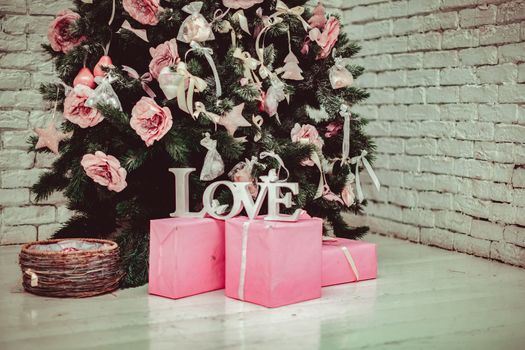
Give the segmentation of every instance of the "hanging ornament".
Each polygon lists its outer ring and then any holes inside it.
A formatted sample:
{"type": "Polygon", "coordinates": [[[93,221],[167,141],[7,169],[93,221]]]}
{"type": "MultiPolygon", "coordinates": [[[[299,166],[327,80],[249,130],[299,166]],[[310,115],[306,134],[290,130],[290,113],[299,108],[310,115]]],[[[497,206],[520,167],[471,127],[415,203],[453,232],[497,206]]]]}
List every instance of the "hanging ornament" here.
{"type": "MultiPolygon", "coordinates": [[[[59,143],[64,140],[71,137],[72,132],[66,134],[56,129],[55,123],[58,100],[56,100],[53,111],[51,120],[48,126],[44,128],[37,128],[34,130],[38,136],[38,140],[35,145],[35,149],[47,148],[55,154],[59,155],[59,143]]],[[[58,97],[58,87],[57,89],[57,99],[58,97]]]]}
{"type": "Polygon", "coordinates": [[[333,89],[338,89],[348,87],[353,84],[353,77],[350,71],[349,72],[344,63],[344,59],[341,57],[336,57],[334,66],[329,69],[329,78],[331,85],[333,89]]]}
{"type": "Polygon", "coordinates": [[[277,79],[278,80],[272,80],[272,84],[268,89],[264,97],[264,109],[266,113],[270,116],[275,116],[279,122],[279,116],[277,110],[280,102],[286,99],[287,96],[284,90],[284,83],[277,79]]]}
{"type": "Polygon", "coordinates": [[[237,9],[246,9],[263,2],[263,0],[223,0],[223,5],[228,8],[237,9]]]}
{"type": "Polygon", "coordinates": [[[295,80],[304,80],[304,78],[301,73],[302,73],[302,69],[298,66],[299,61],[291,50],[288,55],[284,58],[285,65],[282,67],[276,70],[276,74],[282,74],[282,79],[295,80]]]}
{"type": "Polygon", "coordinates": [[[122,111],[122,107],[118,96],[110,84],[116,80],[116,78],[110,74],[108,74],[104,77],[96,77],[95,81],[98,85],[90,97],[86,100],[85,105],[88,107],[93,108],[100,104],[107,105],[115,109],[122,111]]]}
{"type": "Polygon", "coordinates": [[[352,184],[354,182],[355,176],[351,173],[350,173],[347,178],[347,182],[341,193],[341,197],[344,203],[347,207],[350,207],[355,201],[355,196],[352,184]]]}
{"type": "Polygon", "coordinates": [[[38,140],[35,146],[35,149],[47,148],[55,154],[59,155],[59,143],[65,139],[69,138],[71,135],[71,133],[66,134],[56,129],[54,118],[53,119],[46,128],[36,128],[35,131],[38,136],[38,140]]]}
{"type": "Polygon", "coordinates": [[[204,163],[200,175],[200,180],[205,181],[211,181],[220,176],[224,173],[224,163],[221,157],[216,148],[217,146],[217,141],[210,138],[210,134],[205,132],[205,137],[199,143],[208,150],[204,160],[204,163]]]}
{"type": "Polygon", "coordinates": [[[174,72],[170,66],[162,68],[160,72],[158,79],[159,85],[168,100],[175,98],[178,94],[178,89],[184,79],[184,77],[174,72]]]}
{"type": "Polygon", "coordinates": [[[202,42],[215,39],[211,26],[200,12],[204,3],[200,1],[195,1],[183,7],[181,10],[191,15],[183,21],[177,36],[177,40],[186,43],[190,43],[191,41],[202,42]]]}
{"type": "Polygon", "coordinates": [[[233,136],[236,130],[240,127],[248,127],[252,125],[242,115],[245,104],[241,103],[233,108],[218,120],[217,124],[224,126],[228,132],[230,136],[233,136]]]}
{"type": "Polygon", "coordinates": [[[93,89],[96,85],[95,83],[94,76],[89,68],[83,66],[75,78],[73,82],[73,87],[74,87],[80,84],[80,85],[84,85],[89,87],[93,89]]]}
{"type": "Polygon", "coordinates": [[[105,55],[100,58],[93,71],[94,76],[97,77],[104,77],[107,73],[102,69],[105,68],[112,68],[114,67],[112,61],[110,57],[106,55],[105,55]]]}
{"type": "Polygon", "coordinates": [[[318,4],[314,9],[312,13],[312,17],[308,20],[309,25],[313,28],[316,28],[323,29],[326,23],[327,22],[325,9],[321,2],[318,2],[318,4]]]}

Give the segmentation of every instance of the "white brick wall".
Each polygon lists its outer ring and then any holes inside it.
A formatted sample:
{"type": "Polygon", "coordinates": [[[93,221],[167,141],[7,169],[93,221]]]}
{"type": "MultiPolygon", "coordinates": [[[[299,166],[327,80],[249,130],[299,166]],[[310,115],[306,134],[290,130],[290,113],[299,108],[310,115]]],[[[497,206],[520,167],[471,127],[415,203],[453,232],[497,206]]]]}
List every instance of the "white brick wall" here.
{"type": "Polygon", "coordinates": [[[29,188],[52,162],[55,158],[50,154],[41,154],[27,153],[26,139],[33,134],[32,129],[46,125],[50,118],[50,113],[41,98],[38,89],[41,82],[54,79],[52,64],[41,48],[41,44],[47,42],[46,34],[48,25],[57,11],[71,6],[71,1],[31,0],[0,0],[0,74],[0,244],[22,243],[39,239],[47,239],[70,215],[65,206],[64,198],[59,194],[53,195],[49,200],[36,204],[29,188]]]}
{"type": "Polygon", "coordinates": [[[497,260],[525,267],[525,66],[525,0],[351,0],[342,2],[347,31],[351,38],[362,42],[363,49],[355,63],[365,66],[366,72],[355,84],[368,88],[372,95],[365,105],[355,110],[371,119],[368,131],[376,138],[378,154],[375,167],[384,187],[378,195],[369,184],[365,189],[371,204],[367,208],[368,218],[352,217],[354,223],[369,224],[374,232],[497,260]]]}

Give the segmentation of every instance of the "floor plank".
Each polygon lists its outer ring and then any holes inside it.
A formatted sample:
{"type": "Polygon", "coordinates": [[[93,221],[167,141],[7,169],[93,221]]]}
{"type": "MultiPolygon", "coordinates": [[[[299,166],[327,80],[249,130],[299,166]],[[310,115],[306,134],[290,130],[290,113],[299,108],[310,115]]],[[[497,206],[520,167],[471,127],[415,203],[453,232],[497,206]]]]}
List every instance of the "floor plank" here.
{"type": "Polygon", "coordinates": [[[68,349],[301,349],[427,349],[431,348],[524,349],[525,339],[525,270],[475,257],[369,234],[367,240],[378,243],[379,279],[323,288],[323,298],[276,309],[268,309],[224,297],[221,290],[175,301],[148,295],[146,287],[123,290],[112,294],[82,300],[42,298],[25,293],[20,288],[20,272],[17,264],[18,246],[0,247],[0,349],[68,349]]]}

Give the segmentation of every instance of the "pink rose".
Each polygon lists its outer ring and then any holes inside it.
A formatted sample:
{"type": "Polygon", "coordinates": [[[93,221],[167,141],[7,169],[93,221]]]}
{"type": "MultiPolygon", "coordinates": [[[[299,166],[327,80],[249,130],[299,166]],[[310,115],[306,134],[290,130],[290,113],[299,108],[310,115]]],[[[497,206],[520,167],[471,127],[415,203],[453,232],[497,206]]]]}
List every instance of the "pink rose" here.
{"type": "Polygon", "coordinates": [[[237,9],[246,9],[263,2],[263,0],[223,0],[223,5],[228,8],[237,9]]]}
{"type": "Polygon", "coordinates": [[[338,122],[332,122],[326,126],[326,130],[325,135],[326,138],[330,138],[338,134],[340,130],[341,130],[343,126],[338,122]]]}
{"type": "Polygon", "coordinates": [[[291,140],[294,142],[299,142],[308,144],[312,144],[316,146],[320,149],[322,149],[324,142],[320,136],[318,132],[314,126],[309,124],[304,124],[301,126],[297,122],[293,128],[292,127],[291,134],[291,140]]]}
{"type": "Polygon", "coordinates": [[[178,55],[176,39],[172,39],[170,40],[158,45],[156,48],[150,48],[150,54],[152,57],[149,67],[150,72],[153,77],[158,80],[159,75],[162,69],[168,66],[176,64],[180,61],[179,55],[178,55]]]}
{"type": "Polygon", "coordinates": [[[160,8],[159,4],[159,0],[123,0],[123,5],[124,9],[128,12],[131,17],[140,23],[146,25],[154,25],[158,24],[158,20],[157,15],[160,8]]]}
{"type": "Polygon", "coordinates": [[[154,142],[159,140],[169,131],[173,124],[171,112],[168,107],[160,107],[151,97],[142,97],[135,105],[132,110],[132,116],[130,120],[130,125],[147,145],[149,148],[154,142]]]}
{"type": "Polygon", "coordinates": [[[312,29],[309,34],[310,39],[317,42],[317,44],[321,47],[321,51],[319,53],[316,58],[317,60],[325,58],[329,56],[331,51],[337,42],[340,31],[340,23],[338,19],[332,16],[331,16],[326,23],[322,32],[317,28],[312,29]]]}
{"type": "Polygon", "coordinates": [[[88,154],[84,155],[81,161],[81,164],[85,171],[88,177],[92,178],[94,182],[107,187],[110,191],[120,192],[127,186],[126,179],[127,171],[121,166],[119,161],[113,155],[107,155],[99,150],[95,154],[88,154]]]}
{"type": "Polygon", "coordinates": [[[60,51],[66,53],[83,42],[87,38],[84,36],[74,36],[71,32],[71,25],[77,21],[80,17],[79,14],[69,10],[64,10],[57,13],[56,17],[50,24],[48,28],[48,39],[53,50],[58,52],[60,51]]]}
{"type": "Polygon", "coordinates": [[[93,94],[93,90],[87,86],[80,84],[73,88],[64,101],[64,117],[71,122],[83,128],[91,127],[96,125],[101,122],[104,118],[100,112],[94,108],[89,107],[85,105],[86,100],[93,94]]]}

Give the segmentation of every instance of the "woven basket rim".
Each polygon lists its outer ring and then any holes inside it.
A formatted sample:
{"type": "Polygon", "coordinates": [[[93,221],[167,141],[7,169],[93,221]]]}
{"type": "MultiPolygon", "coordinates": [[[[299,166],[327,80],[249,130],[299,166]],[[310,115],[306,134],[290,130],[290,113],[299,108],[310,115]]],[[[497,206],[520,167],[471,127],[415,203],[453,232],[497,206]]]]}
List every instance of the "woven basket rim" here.
{"type": "Polygon", "coordinates": [[[116,242],[108,240],[87,238],[64,238],[62,239],[55,239],[31,242],[23,245],[21,249],[21,253],[44,256],[58,255],[83,254],[91,254],[99,252],[105,252],[114,250],[119,248],[116,242]],[[101,248],[89,250],[71,251],[64,252],[62,251],[38,251],[30,249],[32,246],[39,245],[44,245],[57,243],[66,240],[72,240],[103,244],[105,245],[101,248]]]}

